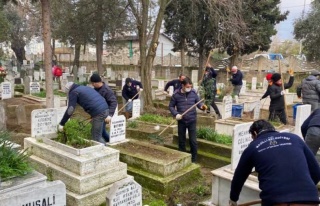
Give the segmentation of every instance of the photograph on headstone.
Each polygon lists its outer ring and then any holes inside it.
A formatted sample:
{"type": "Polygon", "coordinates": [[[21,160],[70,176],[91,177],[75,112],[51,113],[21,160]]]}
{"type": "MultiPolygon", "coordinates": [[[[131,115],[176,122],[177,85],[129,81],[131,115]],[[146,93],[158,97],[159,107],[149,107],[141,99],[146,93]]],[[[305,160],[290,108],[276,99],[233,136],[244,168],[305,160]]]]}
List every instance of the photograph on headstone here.
{"type": "Polygon", "coordinates": [[[111,120],[110,127],[110,134],[109,132],[110,138],[109,142],[110,144],[123,141],[126,139],[126,119],[124,115],[119,115],[121,116],[113,116],[111,120]]]}

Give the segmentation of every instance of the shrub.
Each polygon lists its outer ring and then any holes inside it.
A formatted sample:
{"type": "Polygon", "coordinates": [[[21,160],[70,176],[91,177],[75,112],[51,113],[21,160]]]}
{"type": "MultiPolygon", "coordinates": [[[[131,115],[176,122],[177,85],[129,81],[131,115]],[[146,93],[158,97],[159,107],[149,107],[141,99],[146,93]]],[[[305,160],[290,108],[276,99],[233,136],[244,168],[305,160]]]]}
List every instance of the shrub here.
{"type": "Polygon", "coordinates": [[[0,134],[0,173],[1,179],[7,179],[13,177],[25,175],[33,170],[27,161],[27,159],[29,156],[25,150],[21,152],[17,151],[13,148],[13,144],[8,140],[10,136],[8,132],[1,131],[0,134]]]}
{"type": "Polygon", "coordinates": [[[58,136],[57,141],[61,142],[76,148],[82,148],[87,147],[92,145],[91,141],[91,125],[88,121],[84,120],[75,119],[71,119],[65,124],[63,132],[58,132],[58,136]],[[65,141],[66,138],[66,143],[65,141]]]}
{"type": "Polygon", "coordinates": [[[197,129],[197,138],[204,139],[213,142],[226,145],[232,145],[232,137],[228,135],[220,134],[217,133],[213,128],[207,127],[199,127],[201,128],[197,129]]]}

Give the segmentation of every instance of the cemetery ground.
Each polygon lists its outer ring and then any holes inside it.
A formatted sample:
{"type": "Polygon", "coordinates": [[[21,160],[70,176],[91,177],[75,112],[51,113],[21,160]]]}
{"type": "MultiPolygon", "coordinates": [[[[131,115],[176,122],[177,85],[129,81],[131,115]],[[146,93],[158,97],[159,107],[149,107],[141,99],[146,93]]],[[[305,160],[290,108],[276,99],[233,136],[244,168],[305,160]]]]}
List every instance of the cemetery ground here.
{"type": "MultiPolygon", "coordinates": [[[[200,168],[200,174],[189,180],[189,187],[181,189],[178,183],[174,190],[167,197],[160,196],[143,188],[143,203],[152,206],[159,206],[163,205],[174,206],[178,203],[185,205],[196,205],[202,201],[210,198],[211,194],[211,180],[212,176],[211,172],[212,168],[208,168],[203,165],[200,168]]],[[[18,120],[14,118],[7,118],[7,128],[11,133],[11,140],[16,143],[21,145],[22,149],[24,146],[24,138],[30,137],[31,129],[31,122],[28,121],[18,124],[18,120]]],[[[151,156],[166,160],[164,159],[172,158],[170,154],[166,154],[158,150],[145,150],[143,147],[131,144],[126,144],[127,150],[139,151],[143,156],[147,155],[151,156]]],[[[26,105],[30,106],[30,110],[44,108],[43,105],[36,104],[31,100],[23,98],[12,98],[10,99],[3,100],[7,106],[17,105],[19,106],[26,105]]],[[[146,108],[145,111],[146,112],[163,116],[172,117],[167,109],[157,107],[159,108],[146,108]]],[[[85,119],[89,117],[80,106],[76,107],[75,116],[85,119]]],[[[172,141],[172,137],[166,136],[161,142],[150,140],[151,143],[161,145],[172,141]]],[[[147,131],[153,132],[155,128],[146,128],[147,131]]],[[[8,114],[10,117],[10,112],[14,112],[14,110],[11,111],[7,109],[8,114]]],[[[22,111],[28,113],[31,111],[22,111]]],[[[120,108],[123,105],[119,105],[120,108]]]]}

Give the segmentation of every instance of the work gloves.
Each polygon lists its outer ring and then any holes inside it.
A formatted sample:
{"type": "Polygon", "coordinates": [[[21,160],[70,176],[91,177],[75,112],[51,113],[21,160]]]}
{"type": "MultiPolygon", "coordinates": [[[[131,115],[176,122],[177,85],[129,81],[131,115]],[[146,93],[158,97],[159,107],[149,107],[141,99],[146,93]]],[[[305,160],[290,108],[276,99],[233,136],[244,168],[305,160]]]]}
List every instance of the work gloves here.
{"type": "Polygon", "coordinates": [[[179,120],[178,121],[182,119],[182,115],[181,114],[177,114],[175,118],[177,119],[175,120],[179,120]]]}
{"type": "Polygon", "coordinates": [[[229,206],[237,206],[237,202],[230,200],[229,201],[229,206]]]}
{"type": "Polygon", "coordinates": [[[281,90],[281,95],[283,95],[287,93],[283,90],[282,92],[281,90]]]}
{"type": "Polygon", "coordinates": [[[294,74],[294,73],[293,69],[289,69],[288,72],[290,75],[291,76],[295,75],[294,74]]]}
{"type": "Polygon", "coordinates": [[[105,119],[105,123],[109,124],[111,120],[111,116],[107,116],[105,119]]]}
{"type": "Polygon", "coordinates": [[[63,128],[65,127],[59,124],[58,126],[58,130],[59,132],[63,132],[63,128]]]}
{"type": "Polygon", "coordinates": [[[128,102],[132,102],[132,99],[128,99],[128,102]]]}
{"type": "Polygon", "coordinates": [[[207,110],[209,108],[205,105],[202,105],[201,108],[201,110],[207,110]]]}

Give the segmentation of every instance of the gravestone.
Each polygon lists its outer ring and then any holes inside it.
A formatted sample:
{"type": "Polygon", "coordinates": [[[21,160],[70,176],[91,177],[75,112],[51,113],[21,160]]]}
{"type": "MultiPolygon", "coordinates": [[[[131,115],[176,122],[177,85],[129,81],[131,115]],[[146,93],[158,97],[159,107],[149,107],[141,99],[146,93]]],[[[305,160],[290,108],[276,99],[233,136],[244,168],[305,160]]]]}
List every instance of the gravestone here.
{"type": "Polygon", "coordinates": [[[13,70],[16,74],[18,71],[17,66],[13,66],[12,68],[12,72],[13,70]]]}
{"type": "Polygon", "coordinates": [[[14,84],[22,84],[22,78],[15,78],[14,80],[14,84]]]}
{"type": "Polygon", "coordinates": [[[257,77],[252,77],[251,90],[256,90],[257,82],[257,77]]]}
{"type": "Polygon", "coordinates": [[[62,76],[62,80],[67,80],[68,78],[66,77],[70,76],[70,73],[63,73],[62,76]]]}
{"type": "Polygon", "coordinates": [[[171,79],[171,73],[170,69],[165,69],[165,79],[171,79]]]}
{"type": "Polygon", "coordinates": [[[25,124],[26,123],[30,121],[27,121],[27,117],[25,107],[25,105],[18,105],[16,108],[16,114],[20,114],[18,115],[17,116],[17,120],[19,125],[25,124]]]}
{"type": "Polygon", "coordinates": [[[123,78],[128,78],[128,71],[124,71],[123,74],[123,78]]]}
{"type": "Polygon", "coordinates": [[[68,82],[68,79],[62,79],[60,82],[61,86],[61,90],[65,92],[66,92],[66,90],[65,86],[68,82]]]}
{"type": "Polygon", "coordinates": [[[66,206],[66,187],[64,183],[59,180],[57,181],[46,181],[47,177],[37,172],[33,172],[22,177],[17,177],[4,182],[0,183],[0,205],[3,206],[66,206]]]}
{"type": "Polygon", "coordinates": [[[3,99],[7,99],[12,98],[13,91],[12,90],[12,86],[10,82],[2,82],[1,85],[1,98],[3,99]]]}
{"type": "Polygon", "coordinates": [[[30,89],[30,94],[39,93],[40,93],[40,83],[38,82],[30,82],[30,87],[29,91],[30,89]]]}
{"type": "Polygon", "coordinates": [[[151,73],[151,79],[155,79],[155,74],[156,74],[155,70],[152,70],[151,73]]]}
{"type": "Polygon", "coordinates": [[[140,117],[141,104],[140,99],[137,99],[133,100],[132,115],[132,119],[134,119],[140,117]]]}
{"type": "Polygon", "coordinates": [[[42,68],[41,70],[40,68],[40,76],[41,80],[45,80],[45,73],[42,68]]]}
{"type": "Polygon", "coordinates": [[[254,114],[253,119],[256,120],[260,119],[260,113],[261,107],[261,103],[262,102],[258,101],[253,111],[254,111],[254,114]]]}
{"type": "Polygon", "coordinates": [[[115,72],[111,70],[111,75],[110,79],[112,80],[116,80],[115,76],[116,78],[116,76],[115,72]]]}
{"type": "Polygon", "coordinates": [[[224,109],[222,112],[221,110],[222,114],[221,114],[223,119],[226,119],[231,117],[232,115],[232,101],[233,101],[231,96],[229,94],[227,97],[226,95],[223,99],[224,109]]]}
{"type": "Polygon", "coordinates": [[[24,84],[24,93],[26,94],[30,94],[30,81],[31,83],[29,76],[25,76],[23,80],[24,84]]]}
{"type": "Polygon", "coordinates": [[[40,72],[36,71],[34,71],[34,80],[36,81],[40,81],[40,72]]]}
{"type": "Polygon", "coordinates": [[[169,88],[169,96],[172,96],[174,92],[174,88],[175,87],[171,86],[169,88]]]}
{"type": "Polygon", "coordinates": [[[239,124],[235,125],[233,134],[232,145],[231,164],[231,170],[235,170],[239,162],[241,156],[243,152],[248,146],[252,140],[251,134],[249,133],[249,129],[253,122],[249,122],[247,123],[239,124]]]}
{"type": "Polygon", "coordinates": [[[7,119],[4,106],[4,102],[2,100],[0,103],[0,131],[2,131],[6,130],[6,119],[7,119]]]}
{"type": "Polygon", "coordinates": [[[74,82],[74,76],[67,76],[67,81],[70,82],[74,82]]]}
{"type": "Polygon", "coordinates": [[[85,82],[86,80],[86,78],[82,75],[78,75],[79,81],[81,83],[85,82]]]}
{"type": "Polygon", "coordinates": [[[121,116],[113,116],[111,120],[110,127],[110,140],[109,142],[110,144],[124,141],[126,138],[126,119],[124,115],[119,115],[121,116]]]}
{"type": "Polygon", "coordinates": [[[142,190],[141,185],[140,185],[135,181],[131,178],[128,178],[115,182],[107,193],[107,206],[142,206],[142,190]]]}
{"type": "Polygon", "coordinates": [[[193,83],[197,83],[198,81],[198,70],[192,70],[191,75],[191,80],[193,83]]]}
{"type": "Polygon", "coordinates": [[[240,94],[245,94],[246,92],[246,81],[245,80],[241,81],[243,82],[243,84],[240,91],[240,94]]]}
{"type": "Polygon", "coordinates": [[[264,78],[263,81],[263,89],[264,91],[267,90],[269,84],[267,80],[264,78]]]}
{"type": "Polygon", "coordinates": [[[109,67],[107,68],[106,69],[106,76],[107,78],[111,78],[112,73],[112,69],[109,67]]]}
{"type": "Polygon", "coordinates": [[[296,114],[295,125],[294,133],[302,138],[301,127],[304,121],[308,118],[311,113],[311,105],[307,104],[305,105],[303,105],[297,106],[296,110],[296,114]]]}
{"type": "Polygon", "coordinates": [[[23,65],[26,66],[27,64],[27,60],[23,60],[23,65]]]}
{"type": "Polygon", "coordinates": [[[158,80],[158,89],[159,89],[163,90],[165,86],[164,84],[164,80],[158,80]]]}
{"type": "Polygon", "coordinates": [[[20,76],[23,80],[26,75],[26,70],[22,69],[21,70],[20,72],[20,76]]]}
{"type": "Polygon", "coordinates": [[[122,78],[121,89],[122,89],[125,84],[125,82],[126,78],[122,78]]]}
{"type": "Polygon", "coordinates": [[[64,72],[66,73],[70,73],[70,71],[69,67],[65,67],[64,72]]]}
{"type": "Polygon", "coordinates": [[[56,133],[57,129],[57,113],[56,109],[52,108],[48,109],[41,109],[33,110],[31,114],[31,136],[33,137],[44,136],[42,135],[52,134],[56,133]]]}

